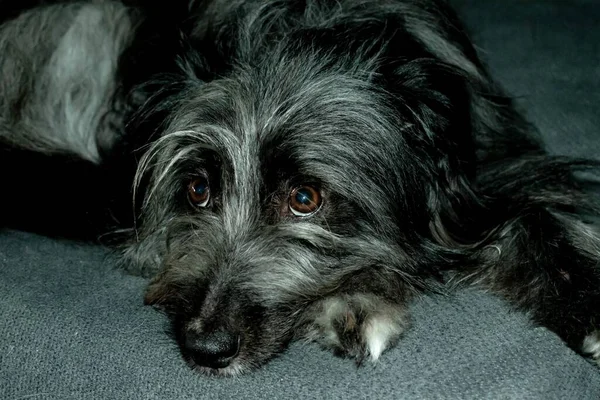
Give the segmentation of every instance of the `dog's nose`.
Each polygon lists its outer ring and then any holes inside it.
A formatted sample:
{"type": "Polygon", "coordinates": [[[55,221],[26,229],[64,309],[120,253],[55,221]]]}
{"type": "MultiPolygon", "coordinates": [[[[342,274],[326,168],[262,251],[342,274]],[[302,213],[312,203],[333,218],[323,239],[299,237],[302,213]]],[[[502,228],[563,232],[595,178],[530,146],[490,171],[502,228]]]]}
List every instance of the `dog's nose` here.
{"type": "Polygon", "coordinates": [[[212,368],[226,368],[237,355],[239,351],[240,341],[240,335],[225,331],[203,332],[188,331],[186,335],[185,343],[185,347],[196,364],[212,368]]]}

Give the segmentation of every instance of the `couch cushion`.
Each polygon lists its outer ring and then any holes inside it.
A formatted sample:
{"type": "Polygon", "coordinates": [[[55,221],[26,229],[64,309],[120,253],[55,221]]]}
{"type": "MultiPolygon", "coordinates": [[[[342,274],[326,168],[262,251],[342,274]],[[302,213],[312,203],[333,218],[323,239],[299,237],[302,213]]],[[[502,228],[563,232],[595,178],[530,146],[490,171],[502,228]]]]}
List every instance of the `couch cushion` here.
{"type": "Polygon", "coordinates": [[[87,399],[207,398],[212,399],[372,398],[376,399],[489,398],[597,398],[600,394],[600,375],[594,367],[565,347],[557,337],[545,329],[532,327],[523,315],[510,312],[498,299],[471,289],[446,298],[426,298],[414,304],[414,327],[406,335],[399,346],[385,354],[377,364],[356,368],[352,361],[339,359],[313,345],[298,344],[256,373],[233,379],[207,378],[192,372],[181,359],[176,346],[165,333],[167,326],[165,318],[150,308],[141,306],[145,281],[114,269],[114,258],[105,249],[55,240],[19,232],[0,233],[0,293],[4,294],[0,307],[0,398],[87,399]]]}

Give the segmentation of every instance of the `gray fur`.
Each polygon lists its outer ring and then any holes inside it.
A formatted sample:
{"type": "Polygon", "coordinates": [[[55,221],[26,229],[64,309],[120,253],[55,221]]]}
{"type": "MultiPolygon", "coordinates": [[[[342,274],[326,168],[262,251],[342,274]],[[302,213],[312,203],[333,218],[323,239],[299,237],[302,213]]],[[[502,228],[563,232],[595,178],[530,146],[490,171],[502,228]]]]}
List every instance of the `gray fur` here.
{"type": "MultiPolygon", "coordinates": [[[[322,69],[323,54],[303,54],[296,60],[277,47],[268,62],[257,69],[239,65],[232,78],[194,86],[180,95],[165,133],[147,152],[140,165],[138,182],[149,172],[151,177],[142,212],[143,224],[136,247],[151,248],[158,237],[153,233],[157,227],[166,232],[168,247],[161,271],[148,290],[147,301],[154,304],[171,304],[189,300],[185,290],[179,290],[195,281],[204,293],[199,317],[192,320],[185,330],[206,330],[206,323],[243,332],[246,342],[235,361],[228,368],[212,370],[196,365],[200,371],[221,374],[236,374],[264,360],[271,349],[298,335],[295,331],[304,331],[306,337],[360,360],[368,357],[375,361],[384,349],[394,343],[406,326],[407,312],[401,300],[409,298],[422,283],[413,274],[404,249],[389,238],[396,229],[390,222],[385,181],[410,181],[404,175],[383,160],[392,160],[397,149],[385,146],[387,132],[408,132],[413,128],[400,118],[390,118],[392,111],[382,108],[383,96],[370,81],[370,66],[376,59],[332,59],[332,68],[322,69]],[[300,164],[299,173],[323,183],[324,209],[307,221],[281,220],[275,223],[266,222],[271,208],[286,201],[280,188],[267,197],[260,191],[268,183],[261,167],[266,146],[288,146],[300,164]],[[394,293],[394,300],[348,301],[348,312],[357,313],[363,321],[356,332],[360,338],[350,342],[320,338],[337,337],[337,321],[343,316],[312,305],[309,319],[278,310],[301,309],[324,297],[334,296],[341,281],[370,269],[381,271],[381,281],[394,293]],[[220,179],[219,212],[201,211],[185,216],[179,214],[176,204],[184,168],[195,165],[201,173],[204,151],[216,152],[223,166],[220,179]],[[328,214],[332,212],[328,192],[355,200],[371,220],[356,219],[360,236],[341,236],[328,229],[328,214]],[[370,325],[381,327],[377,316],[390,321],[380,349],[369,345],[370,325]],[[251,321],[244,310],[252,306],[268,310],[266,321],[251,321]],[[366,195],[354,193],[356,180],[366,195]],[[296,133],[282,137],[280,132],[293,128],[296,133]],[[356,166],[370,164],[368,173],[356,166]],[[211,122],[216,116],[222,121],[219,126],[211,122]],[[322,156],[324,148],[328,153],[327,159],[322,156]]],[[[158,267],[147,266],[147,253],[136,251],[134,264],[151,271],[158,267]]],[[[281,188],[287,191],[287,182],[280,182],[281,188]]]]}
{"type": "Polygon", "coordinates": [[[48,153],[67,152],[96,163],[100,161],[102,147],[108,148],[112,145],[114,132],[103,118],[111,109],[113,96],[116,90],[115,79],[118,58],[130,39],[133,27],[126,7],[119,3],[111,1],[100,1],[87,4],[79,3],[50,6],[34,9],[3,25],[0,29],[0,80],[0,139],[27,149],[48,153]]]}

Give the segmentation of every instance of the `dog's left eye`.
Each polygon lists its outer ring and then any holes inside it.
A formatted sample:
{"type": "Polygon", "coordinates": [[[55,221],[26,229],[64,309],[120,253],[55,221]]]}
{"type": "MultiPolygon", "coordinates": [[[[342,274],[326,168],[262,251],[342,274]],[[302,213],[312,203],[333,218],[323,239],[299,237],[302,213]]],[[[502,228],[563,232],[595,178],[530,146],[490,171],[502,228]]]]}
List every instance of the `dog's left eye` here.
{"type": "Polygon", "coordinates": [[[189,183],[188,188],[188,198],[191,204],[196,207],[206,207],[210,200],[210,188],[208,180],[206,177],[199,177],[194,179],[189,183]]]}
{"type": "Polygon", "coordinates": [[[305,185],[295,188],[291,193],[289,199],[289,209],[295,216],[306,217],[315,213],[320,209],[322,202],[322,197],[319,190],[312,186],[305,185]]]}

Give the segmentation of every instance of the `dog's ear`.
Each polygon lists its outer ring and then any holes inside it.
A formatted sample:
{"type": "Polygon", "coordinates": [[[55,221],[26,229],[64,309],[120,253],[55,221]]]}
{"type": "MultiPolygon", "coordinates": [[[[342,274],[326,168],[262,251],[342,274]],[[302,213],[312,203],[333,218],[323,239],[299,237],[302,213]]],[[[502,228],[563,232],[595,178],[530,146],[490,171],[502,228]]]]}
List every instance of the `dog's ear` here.
{"type": "Polygon", "coordinates": [[[453,247],[477,243],[491,228],[490,218],[485,218],[487,200],[476,185],[483,166],[493,164],[501,160],[520,157],[524,154],[535,154],[541,148],[538,138],[529,134],[536,131],[518,111],[512,101],[490,77],[472,50],[470,58],[464,55],[464,64],[470,68],[462,68],[456,61],[427,57],[418,58],[392,66],[380,76],[386,77],[388,90],[394,94],[400,114],[409,118],[409,123],[417,128],[405,139],[420,161],[423,175],[429,179],[428,197],[431,216],[430,229],[433,239],[445,246],[453,247]]]}
{"type": "Polygon", "coordinates": [[[470,240],[464,237],[463,226],[466,222],[464,210],[476,208],[480,202],[472,187],[476,172],[476,157],[475,126],[473,120],[473,95],[467,75],[458,68],[433,59],[418,59],[400,65],[388,76],[394,77],[388,84],[397,99],[396,107],[400,110],[399,114],[408,119],[409,124],[415,128],[404,138],[420,163],[421,175],[426,178],[429,213],[431,217],[430,230],[433,239],[443,245],[453,247],[458,243],[470,240]]]}

